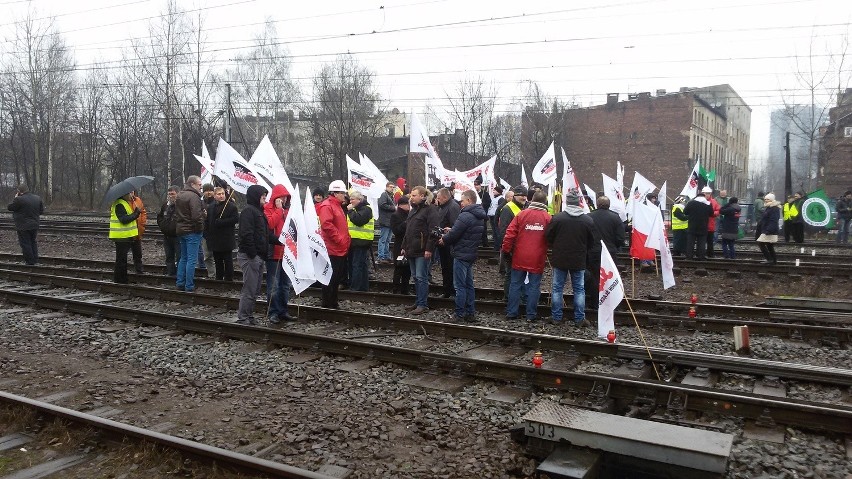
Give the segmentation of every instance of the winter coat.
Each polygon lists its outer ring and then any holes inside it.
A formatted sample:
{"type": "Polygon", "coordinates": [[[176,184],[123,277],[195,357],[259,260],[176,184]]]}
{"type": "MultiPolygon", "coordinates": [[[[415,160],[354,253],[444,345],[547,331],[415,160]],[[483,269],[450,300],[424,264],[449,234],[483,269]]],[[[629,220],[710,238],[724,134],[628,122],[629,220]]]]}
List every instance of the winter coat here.
{"type": "Polygon", "coordinates": [[[187,187],[178,193],[175,205],[176,229],[176,235],[180,236],[192,233],[202,233],[204,229],[206,211],[200,194],[194,188],[187,187]]]}
{"type": "Polygon", "coordinates": [[[477,194],[481,201],[481,205],[486,212],[486,216],[491,207],[492,199],[491,195],[489,193],[489,188],[483,186],[477,194]]]}
{"type": "Polygon", "coordinates": [[[176,219],[174,218],[175,206],[174,202],[171,204],[167,202],[162,204],[160,211],[157,216],[157,224],[161,232],[167,237],[176,237],[176,219]]]}
{"type": "Polygon", "coordinates": [[[380,227],[390,227],[390,220],[391,216],[396,210],[395,202],[393,197],[393,193],[389,193],[385,190],[378,199],[378,206],[379,214],[378,223],[380,227]]]}
{"type": "MultiPolygon", "coordinates": [[[[359,227],[363,227],[368,224],[373,217],[373,212],[365,197],[354,209],[346,211],[346,215],[353,225],[359,227]]],[[[367,248],[372,246],[373,240],[362,239],[358,238],[351,238],[351,247],[367,248]]]]}
{"type": "Polygon", "coordinates": [[[597,209],[588,214],[594,222],[611,257],[615,258],[620,249],[624,244],[625,236],[624,225],[618,214],[608,209],[597,209]]]}
{"type": "Polygon", "coordinates": [[[390,227],[394,236],[394,239],[392,247],[393,260],[399,257],[402,249],[402,245],[404,241],[407,225],[407,221],[409,212],[399,208],[390,216],[390,227]]]}
{"type": "Polygon", "coordinates": [[[760,235],[778,235],[779,231],[779,221],[781,217],[781,207],[779,202],[775,201],[766,206],[760,219],[756,227],[760,235]]]}
{"type": "Polygon", "coordinates": [[[436,206],[428,204],[424,201],[421,205],[413,205],[409,213],[403,245],[403,249],[407,258],[423,257],[425,251],[434,252],[437,239],[430,234],[439,223],[439,212],[436,206]]]}
{"type": "MultiPolygon", "coordinates": [[[[116,201],[114,204],[115,212],[116,217],[120,223],[127,224],[137,220],[140,214],[138,210],[128,211],[121,202],[116,201]]],[[[138,234],[137,236],[122,238],[112,238],[111,240],[115,242],[126,242],[139,240],[138,234]]]]}
{"type": "Polygon", "coordinates": [[[260,198],[266,192],[266,188],[258,185],[250,185],[246,195],[247,205],[239,214],[239,251],[253,260],[257,255],[262,259],[267,260],[271,254],[270,241],[270,233],[265,215],[260,204],[260,198]]]}
{"type": "MultiPolygon", "coordinates": [[[[498,245],[502,245],[508,227],[511,223],[515,216],[515,214],[509,206],[508,201],[502,208],[498,214],[498,224],[495,241],[496,241],[498,245]]],[[[524,206],[523,204],[519,204],[513,200],[514,204],[519,207],[522,212],[524,206]]]]}
{"type": "Polygon", "coordinates": [[[12,214],[16,230],[21,231],[38,230],[40,215],[44,213],[44,207],[41,198],[33,193],[28,192],[15,197],[7,208],[12,214]]]}
{"type": "Polygon", "coordinates": [[[741,206],[737,203],[730,203],[720,208],[721,221],[720,219],[720,229],[723,239],[737,239],[739,230],[739,220],[741,213],[741,206]]]}
{"type": "Polygon", "coordinates": [[[683,210],[688,219],[688,223],[687,232],[691,234],[695,234],[699,235],[708,233],[708,225],[713,212],[713,208],[709,202],[702,196],[689,201],[683,210]]]}
{"type": "Polygon", "coordinates": [[[578,215],[572,207],[553,216],[552,220],[545,230],[545,235],[547,242],[552,248],[551,266],[563,270],[585,270],[587,265],[587,256],[594,239],[594,221],[586,214],[582,214],[582,209],[578,215]]]}
{"type": "Polygon", "coordinates": [[[446,227],[453,227],[460,213],[461,207],[454,199],[450,198],[442,205],[437,206],[439,217],[439,225],[442,229],[446,227]]]}
{"type": "Polygon", "coordinates": [[[720,213],[720,205],[715,199],[711,197],[710,202],[711,208],[712,206],[712,211],[711,215],[708,219],[707,231],[708,233],[716,231],[716,219],[720,213]]]}
{"type": "Polygon", "coordinates": [[[443,236],[444,245],[452,246],[452,256],[459,260],[469,262],[475,261],[477,257],[478,248],[482,241],[482,236],[485,228],[483,220],[487,219],[487,213],[481,204],[471,204],[461,209],[457,218],[450,231],[443,236]]]}
{"type": "Polygon", "coordinates": [[[338,257],[347,255],[350,247],[351,241],[345,214],[342,206],[339,200],[335,197],[332,194],[316,206],[317,214],[319,218],[322,237],[326,245],[329,255],[338,257]]]}
{"type": "Polygon", "coordinates": [[[235,234],[235,227],[239,220],[239,212],[235,202],[226,200],[222,202],[215,202],[208,206],[205,230],[207,234],[206,240],[209,250],[213,252],[230,252],[236,247],[235,234]]]}
{"type": "Polygon", "coordinates": [[[540,203],[531,203],[529,207],[518,214],[509,224],[502,242],[502,252],[511,255],[512,259],[511,268],[536,274],[543,274],[548,248],[544,231],[551,221],[551,217],[547,210],[546,206],[540,203]]]}
{"type": "MultiPolygon", "coordinates": [[[[273,187],[272,192],[267,202],[263,207],[264,216],[266,217],[268,227],[271,229],[270,234],[275,238],[279,238],[284,225],[285,218],[287,214],[291,200],[291,196],[287,189],[282,184],[278,184],[273,187]],[[283,208],[276,208],[275,201],[278,197],[283,199],[283,208]]],[[[272,255],[269,259],[279,260],[283,258],[284,246],[280,244],[275,244],[273,248],[272,255]]]]}
{"type": "Polygon", "coordinates": [[[144,204],[140,197],[136,196],[133,199],[132,206],[139,209],[140,213],[137,219],[137,223],[138,237],[141,239],[145,231],[147,223],[147,212],[144,206],[144,204]]]}
{"type": "Polygon", "coordinates": [[[852,219],[852,200],[847,200],[845,195],[838,200],[836,204],[837,218],[840,219],[852,219]]]}

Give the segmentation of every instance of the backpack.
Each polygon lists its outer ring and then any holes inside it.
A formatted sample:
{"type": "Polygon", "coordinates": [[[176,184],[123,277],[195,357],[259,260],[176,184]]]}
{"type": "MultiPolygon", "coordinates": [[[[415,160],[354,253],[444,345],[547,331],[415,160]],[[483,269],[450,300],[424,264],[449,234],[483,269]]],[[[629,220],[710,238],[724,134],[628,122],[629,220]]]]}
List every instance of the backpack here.
{"type": "Polygon", "coordinates": [[[169,205],[162,209],[157,218],[157,223],[162,233],[166,236],[176,236],[177,220],[175,212],[175,205],[169,205]]]}

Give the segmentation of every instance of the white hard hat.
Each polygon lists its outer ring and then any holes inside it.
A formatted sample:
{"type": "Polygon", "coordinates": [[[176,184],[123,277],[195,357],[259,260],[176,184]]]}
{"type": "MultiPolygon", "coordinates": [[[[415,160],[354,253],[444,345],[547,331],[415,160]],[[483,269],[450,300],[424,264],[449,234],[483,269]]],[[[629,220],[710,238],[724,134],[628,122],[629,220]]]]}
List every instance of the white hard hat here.
{"type": "Polygon", "coordinates": [[[706,186],[702,188],[701,192],[702,194],[711,193],[712,195],[712,190],[710,187],[706,186]]]}
{"type": "Polygon", "coordinates": [[[346,192],[346,186],[342,180],[333,180],[329,185],[328,189],[329,193],[336,192],[346,192]]]}

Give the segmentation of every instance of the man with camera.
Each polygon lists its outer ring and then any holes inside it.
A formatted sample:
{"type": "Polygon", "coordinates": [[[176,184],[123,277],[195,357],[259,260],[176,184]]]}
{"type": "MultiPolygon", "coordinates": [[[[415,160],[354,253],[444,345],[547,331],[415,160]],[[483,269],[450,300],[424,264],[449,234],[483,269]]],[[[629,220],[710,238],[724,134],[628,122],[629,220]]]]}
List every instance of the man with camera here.
{"type": "Polygon", "coordinates": [[[12,212],[13,218],[24,260],[26,264],[33,265],[38,264],[38,256],[37,243],[36,239],[40,220],[40,216],[44,211],[43,203],[40,197],[34,194],[29,192],[28,187],[21,183],[17,188],[16,194],[14,199],[8,206],[8,210],[12,212]]]}
{"type": "MultiPolygon", "coordinates": [[[[455,224],[460,212],[460,206],[452,197],[451,192],[446,188],[442,188],[436,194],[435,198],[438,206],[440,231],[436,232],[436,240],[442,236],[445,229],[449,229],[455,224]]],[[[443,298],[450,298],[455,294],[455,290],[453,278],[454,263],[449,246],[443,246],[439,245],[438,250],[441,267],[444,291],[442,295],[443,298]]]]}
{"type": "Polygon", "coordinates": [[[454,287],[456,295],[454,321],[460,321],[475,322],[475,294],[473,274],[473,264],[477,258],[478,249],[484,229],[484,222],[487,217],[486,210],[477,201],[476,191],[466,190],[461,194],[461,211],[452,228],[444,228],[444,234],[439,240],[438,244],[444,247],[452,246],[454,287]]]}
{"type": "Polygon", "coordinates": [[[429,287],[428,274],[430,261],[438,239],[430,233],[438,226],[439,216],[437,208],[426,201],[428,190],[422,186],[417,186],[412,189],[409,200],[411,210],[408,217],[405,235],[401,254],[408,259],[411,272],[415,279],[415,290],[416,296],[415,305],[410,308],[412,315],[420,315],[428,311],[428,291],[429,287]]]}

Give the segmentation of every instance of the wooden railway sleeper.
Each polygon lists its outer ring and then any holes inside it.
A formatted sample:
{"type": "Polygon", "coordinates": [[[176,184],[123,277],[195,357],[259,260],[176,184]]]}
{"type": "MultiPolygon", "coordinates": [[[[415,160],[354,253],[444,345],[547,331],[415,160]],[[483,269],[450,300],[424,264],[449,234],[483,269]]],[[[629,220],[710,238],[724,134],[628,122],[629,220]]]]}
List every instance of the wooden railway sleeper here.
{"type": "Polygon", "coordinates": [[[761,427],[769,429],[775,428],[777,425],[773,417],[769,408],[764,408],[761,414],[755,421],[755,425],[761,427]]]}
{"type": "Polygon", "coordinates": [[[656,395],[653,391],[645,389],[638,390],[633,402],[628,408],[628,412],[624,415],[627,417],[644,418],[650,417],[655,411],[657,406],[656,395]]]}
{"type": "Polygon", "coordinates": [[[487,332],[483,334],[483,336],[487,343],[492,345],[507,346],[521,346],[525,347],[531,345],[531,338],[527,337],[520,337],[516,335],[508,335],[501,332],[487,332]]]}

